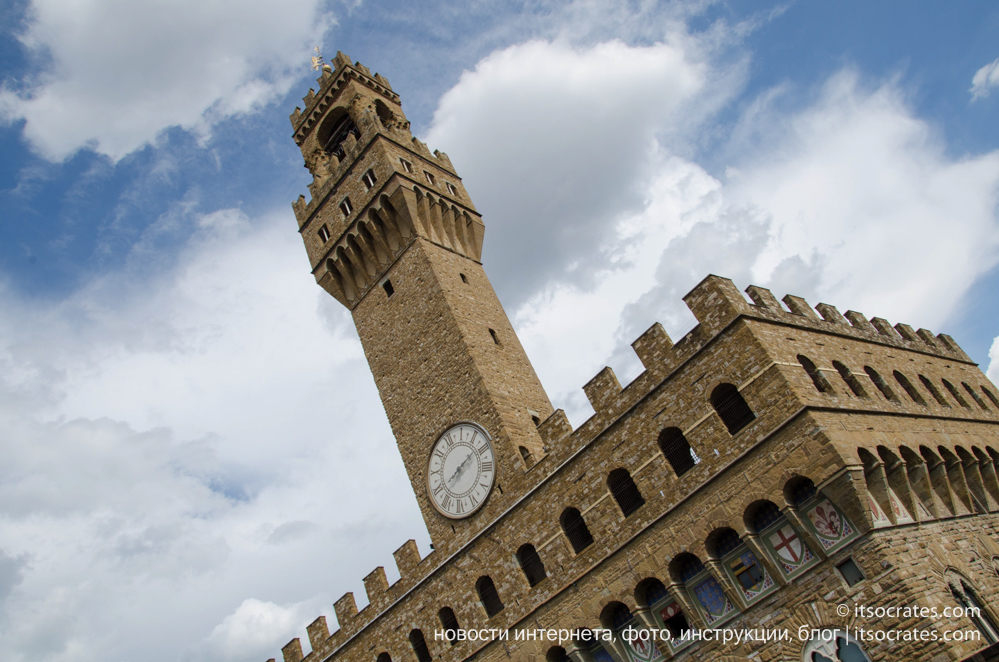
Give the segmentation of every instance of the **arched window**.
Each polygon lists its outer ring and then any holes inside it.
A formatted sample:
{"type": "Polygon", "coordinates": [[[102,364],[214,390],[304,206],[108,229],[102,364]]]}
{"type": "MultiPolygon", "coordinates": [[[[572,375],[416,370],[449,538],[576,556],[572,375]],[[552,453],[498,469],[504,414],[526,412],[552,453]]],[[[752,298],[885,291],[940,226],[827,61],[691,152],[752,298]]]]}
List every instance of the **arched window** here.
{"type": "Polygon", "coordinates": [[[898,399],[896,395],[877,371],[869,366],[865,366],[864,370],[875,385],[886,399],[893,402],[898,402],[898,399]]]}
{"type": "Polygon", "coordinates": [[[528,582],[532,588],[546,578],[546,569],[538,553],[532,544],[524,544],[519,549],[517,553],[517,558],[528,582]]]}
{"type": "Polygon", "coordinates": [[[799,477],[790,480],[785,488],[785,494],[791,504],[799,508],[817,495],[816,487],[813,481],[806,477],[799,477]]]}
{"type": "Polygon", "coordinates": [[[418,662],[429,662],[433,659],[430,653],[423,634],[420,629],[413,629],[409,636],[409,640],[417,658],[418,662]]]}
{"type": "Polygon", "coordinates": [[[344,144],[350,134],[356,139],[360,139],[360,132],[348,113],[344,112],[338,116],[330,115],[321,127],[317,135],[319,141],[327,155],[336,156],[341,162],[345,157],[344,144]]]}
{"type": "Polygon", "coordinates": [[[442,626],[445,631],[445,635],[452,646],[456,642],[458,635],[457,631],[460,629],[458,621],[454,612],[450,607],[444,607],[438,611],[438,616],[442,626]]]}
{"type": "Polygon", "coordinates": [[[947,380],[943,378],[942,382],[952,396],[962,407],[970,409],[970,405],[964,399],[955,387],[947,380]]]}
{"type": "Polygon", "coordinates": [[[982,638],[989,644],[996,644],[999,640],[999,630],[965,579],[950,569],[946,574],[951,593],[956,603],[966,610],[965,614],[982,634],[982,638]]]}
{"type": "Polygon", "coordinates": [[[726,618],[735,611],[735,607],[725,593],[720,584],[697,557],[689,553],[682,553],[675,558],[671,564],[671,569],[676,579],[683,583],[685,589],[692,600],[698,608],[707,624],[712,625],[721,619],[726,618]]]}
{"type": "Polygon", "coordinates": [[[388,127],[392,119],[393,114],[386,104],[380,100],[375,100],[375,108],[377,116],[384,126],[388,127]]]}
{"type": "Polygon", "coordinates": [[[658,442],[660,449],[678,477],[690,470],[700,462],[700,458],[696,455],[680,429],[676,427],[669,427],[661,431],[658,438],[658,442]]]}
{"type": "Polygon", "coordinates": [[[723,383],[714,388],[710,397],[711,403],[714,408],[726,426],[730,434],[734,435],[748,425],[755,419],[755,415],[741,394],[733,384],[723,383]]]}
{"type": "Polygon", "coordinates": [[[919,375],[919,380],[941,406],[950,408],[950,405],[932,382],[926,377],[922,375],[919,375]]]}
{"type": "Polygon", "coordinates": [[[995,394],[994,394],[984,386],[980,386],[981,390],[996,407],[999,408],[999,398],[998,400],[995,394]]]}
{"type": "Polygon", "coordinates": [[[493,617],[505,608],[501,601],[495,586],[490,577],[486,576],[481,576],[476,583],[476,589],[482,604],[486,611],[488,617],[493,617]]]}
{"type": "Polygon", "coordinates": [[[812,361],[806,356],[799,354],[797,359],[812,381],[815,387],[819,392],[826,393],[832,392],[831,386],[812,361]]]}
{"type": "Polygon", "coordinates": [[[758,534],[758,538],[767,552],[786,575],[794,574],[811,565],[818,560],[811,550],[785,516],[773,502],[766,500],[749,505],[744,520],[752,531],[758,534]]]}
{"type": "Polygon", "coordinates": [[[526,467],[530,467],[533,463],[532,455],[528,449],[524,446],[520,446],[519,451],[523,461],[526,467]]]}
{"type": "Polygon", "coordinates": [[[894,378],[914,402],[923,406],[926,406],[926,402],[912,383],[908,380],[906,376],[899,371],[895,370],[893,373],[894,378]]]}
{"type": "Polygon", "coordinates": [[[838,630],[832,630],[838,634],[832,640],[826,640],[821,636],[817,636],[809,641],[803,649],[802,658],[803,662],[872,662],[864,651],[860,644],[848,634],[838,630]]]}
{"type": "Polygon", "coordinates": [[[619,468],[612,471],[609,475],[607,485],[626,518],[646,503],[627,469],[619,468]]]}
{"type": "Polygon", "coordinates": [[[577,554],[593,543],[593,538],[584,520],[579,511],[575,508],[570,507],[565,509],[560,517],[560,523],[563,530],[573,549],[577,554]]]}
{"type": "Polygon", "coordinates": [[[838,361],[833,361],[833,366],[850,389],[857,397],[869,397],[860,382],[848,367],[838,361]]]}
{"type": "Polygon", "coordinates": [[[545,659],[546,662],[571,662],[571,659],[564,648],[560,646],[553,646],[547,651],[545,659]]]}
{"type": "Polygon", "coordinates": [[[692,629],[684,613],[681,605],[676,601],[662,582],[655,578],[651,578],[642,582],[636,594],[641,594],[639,605],[648,607],[660,629],[666,629],[672,634],[672,648],[677,648],[684,634],[692,629]]]}
{"type": "Polygon", "coordinates": [[[388,652],[382,652],[376,657],[376,662],[392,662],[392,658],[388,652]]]}
{"type": "Polygon", "coordinates": [[[734,584],[742,589],[743,595],[748,602],[760,597],[765,590],[774,586],[774,582],[765,569],[732,528],[725,528],[712,535],[707,542],[709,550],[713,550],[713,556],[720,561],[726,573],[734,580],[734,584]]]}
{"type": "Polygon", "coordinates": [[[979,405],[981,409],[988,411],[988,407],[976,392],[966,382],[962,382],[963,387],[977,404],[979,405]]]}

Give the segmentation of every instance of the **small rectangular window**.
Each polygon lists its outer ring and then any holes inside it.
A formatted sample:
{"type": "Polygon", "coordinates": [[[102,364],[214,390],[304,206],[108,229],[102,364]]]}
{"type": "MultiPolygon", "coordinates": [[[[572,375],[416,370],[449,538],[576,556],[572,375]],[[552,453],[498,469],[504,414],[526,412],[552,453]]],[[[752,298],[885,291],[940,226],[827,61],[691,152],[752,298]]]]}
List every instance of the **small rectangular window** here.
{"type": "Polygon", "coordinates": [[[394,288],[389,280],[386,280],[383,284],[383,288],[389,298],[394,294],[394,288]]]}
{"type": "Polygon", "coordinates": [[[450,182],[446,182],[445,184],[448,191],[452,196],[457,196],[457,191],[456,187],[451,184],[450,182]]]}
{"type": "Polygon", "coordinates": [[[375,176],[373,170],[369,170],[362,176],[362,180],[365,185],[367,189],[371,189],[377,181],[375,176]]]}
{"type": "Polygon", "coordinates": [[[864,579],[864,576],[852,558],[848,558],[846,561],[836,566],[841,575],[848,585],[848,586],[852,587],[864,579]]]}
{"type": "Polygon", "coordinates": [[[329,241],[331,237],[331,234],[327,226],[324,224],[319,228],[318,234],[323,243],[325,243],[329,241]]]}
{"type": "Polygon", "coordinates": [[[424,171],[425,176],[428,183],[432,185],[435,185],[435,180],[434,176],[430,173],[426,171],[424,171]]]}
{"type": "Polygon", "coordinates": [[[404,169],[407,173],[411,173],[413,172],[412,165],[411,163],[404,159],[400,158],[400,161],[404,169]]]}
{"type": "Polygon", "coordinates": [[[341,203],[339,207],[346,218],[352,213],[353,209],[349,198],[345,198],[341,203]]]}

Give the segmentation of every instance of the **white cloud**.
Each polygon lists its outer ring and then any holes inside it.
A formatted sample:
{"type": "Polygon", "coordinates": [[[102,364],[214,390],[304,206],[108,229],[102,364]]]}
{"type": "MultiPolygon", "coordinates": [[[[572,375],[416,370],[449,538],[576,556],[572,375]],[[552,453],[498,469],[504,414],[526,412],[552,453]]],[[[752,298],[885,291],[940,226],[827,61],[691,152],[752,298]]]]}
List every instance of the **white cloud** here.
{"type": "Polygon", "coordinates": [[[413,536],[427,553],[426,534],[348,314],[313,282],[289,212],[252,220],[232,209],[191,218],[198,229],[169,269],[150,261],[141,242],[125,270],[100,277],[63,303],[27,302],[0,290],[0,488],[0,604],[5,635],[0,640],[0,657],[6,660],[179,659],[265,660],[348,589],[363,595],[361,578],[381,563],[394,573],[391,552],[413,536]]]}
{"type": "Polygon", "coordinates": [[[590,410],[578,389],[610,359],[625,380],[639,368],[628,344],[657,319],[676,335],[692,323],[680,298],[709,272],[731,277],[742,287],[753,283],[851,309],[941,330],[971,284],[999,260],[999,152],[953,159],[928,124],[914,115],[894,82],[865,89],[851,70],[833,76],[810,105],[790,111],[774,110],[784,89],[767,90],[735,126],[677,124],[678,112],[704,117],[739,84],[738,66],[722,81],[705,59],[665,44],[636,49],[616,42],[582,50],[534,42],[495,54],[469,73],[443,98],[428,139],[433,146],[446,145],[487,222],[487,267],[501,289],[520,290],[510,296],[525,344],[553,398],[578,421],[590,410]],[[721,180],[675,149],[678,133],[695,142],[700,134],[730,131],[728,176],[721,180]]]}
{"type": "Polygon", "coordinates": [[[980,68],[973,77],[970,91],[972,95],[972,100],[986,97],[990,94],[990,89],[999,85],[999,57],[996,60],[980,68]]]}
{"type": "Polygon", "coordinates": [[[7,85],[0,93],[0,113],[9,121],[25,119],[24,135],[33,147],[49,160],[63,160],[85,146],[116,160],[152,141],[167,127],[180,126],[206,136],[214,123],[225,117],[251,111],[281,95],[306,71],[308,52],[332,23],[318,0],[200,2],[189,0],[166,3],[138,3],[127,0],[100,0],[74,3],[63,0],[32,0],[27,30],[20,39],[37,61],[45,63],[45,70],[30,77],[17,92],[7,85]]]}
{"type": "Polygon", "coordinates": [[[597,257],[593,249],[614,236],[613,220],[641,210],[656,149],[656,135],[676,140],[701,122],[739,87],[744,66],[740,60],[719,71],[711,66],[708,46],[679,30],[662,42],[638,48],[614,40],[583,48],[560,42],[534,41],[497,51],[483,60],[442,97],[426,142],[449,153],[491,231],[484,249],[506,304],[517,306],[549,278],[560,277],[570,267],[577,279],[591,273],[593,264],[577,261],[597,257]]]}

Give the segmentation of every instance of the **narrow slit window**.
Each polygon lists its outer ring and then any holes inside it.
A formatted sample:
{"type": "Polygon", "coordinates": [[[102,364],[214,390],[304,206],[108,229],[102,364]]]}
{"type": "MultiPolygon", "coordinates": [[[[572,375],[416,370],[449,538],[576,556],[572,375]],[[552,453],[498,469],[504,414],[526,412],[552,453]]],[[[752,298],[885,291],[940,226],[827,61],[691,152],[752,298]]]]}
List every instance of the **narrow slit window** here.
{"type": "Polygon", "coordinates": [[[383,284],[383,288],[387,296],[389,297],[393,296],[395,290],[390,280],[386,280],[383,284]]]}
{"type": "Polygon", "coordinates": [[[828,382],[812,361],[806,356],[799,354],[797,359],[812,381],[816,389],[822,393],[828,393],[832,392],[832,388],[828,382]]]}
{"type": "Polygon", "coordinates": [[[866,392],[863,388],[859,381],[849,368],[839,361],[833,361],[833,366],[850,389],[857,397],[868,397],[866,392]]]}
{"type": "Polygon", "coordinates": [[[468,284],[469,281],[468,280],[464,273],[459,273],[461,279],[463,283],[468,284]]]}
{"type": "Polygon", "coordinates": [[[926,402],[922,396],[911,382],[907,378],[904,374],[896,370],[893,373],[894,378],[914,402],[923,406],[926,406],[926,402]]]}
{"type": "Polygon", "coordinates": [[[964,398],[960,394],[954,386],[947,380],[943,378],[942,382],[952,396],[962,407],[970,409],[970,406],[964,398]]]}
{"type": "Polygon", "coordinates": [[[875,385],[886,399],[893,402],[898,402],[898,398],[879,373],[869,366],[865,366],[864,370],[875,385]]]}
{"type": "Polygon", "coordinates": [[[322,242],[325,243],[329,241],[331,237],[331,234],[327,226],[328,225],[323,224],[319,229],[318,234],[322,242]]]}
{"type": "Polygon", "coordinates": [[[426,179],[429,184],[434,185],[435,185],[435,180],[434,176],[430,173],[424,170],[424,174],[426,179]]]}
{"type": "Polygon", "coordinates": [[[980,386],[981,390],[996,407],[999,408],[999,399],[989,390],[985,386],[980,386]]]}
{"type": "Polygon", "coordinates": [[[344,199],[339,206],[339,208],[345,217],[349,217],[353,210],[353,208],[349,198],[344,198],[344,199]]]}
{"type": "Polygon", "coordinates": [[[404,159],[400,158],[401,165],[403,166],[404,170],[408,173],[412,173],[413,171],[412,164],[408,161],[404,159]]]}
{"type": "Polygon", "coordinates": [[[981,398],[968,383],[962,382],[963,387],[981,409],[988,411],[989,409],[985,403],[981,398]]]}
{"type": "Polygon", "coordinates": [[[942,394],[930,380],[923,375],[919,375],[919,380],[923,385],[931,394],[938,403],[943,406],[949,408],[950,404],[946,400],[942,394]]]}
{"type": "Polygon", "coordinates": [[[500,345],[501,344],[497,334],[494,329],[489,328],[489,333],[492,338],[492,339],[496,345],[500,345]]]}
{"type": "Polygon", "coordinates": [[[366,187],[369,190],[373,187],[377,180],[373,170],[369,170],[362,175],[362,180],[366,187]]]}

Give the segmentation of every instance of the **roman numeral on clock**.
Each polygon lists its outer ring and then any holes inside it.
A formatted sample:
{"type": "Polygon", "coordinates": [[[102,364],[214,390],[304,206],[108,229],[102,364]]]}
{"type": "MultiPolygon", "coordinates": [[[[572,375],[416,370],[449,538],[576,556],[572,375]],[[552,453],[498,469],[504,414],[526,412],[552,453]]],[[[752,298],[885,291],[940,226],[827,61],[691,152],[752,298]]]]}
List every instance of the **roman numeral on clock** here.
{"type": "Polygon", "coordinates": [[[484,472],[491,472],[493,469],[493,463],[490,461],[484,461],[481,466],[481,470],[484,472]]]}
{"type": "Polygon", "coordinates": [[[441,501],[441,506],[445,511],[449,510],[450,505],[451,501],[451,497],[449,495],[445,495],[441,501]]]}

